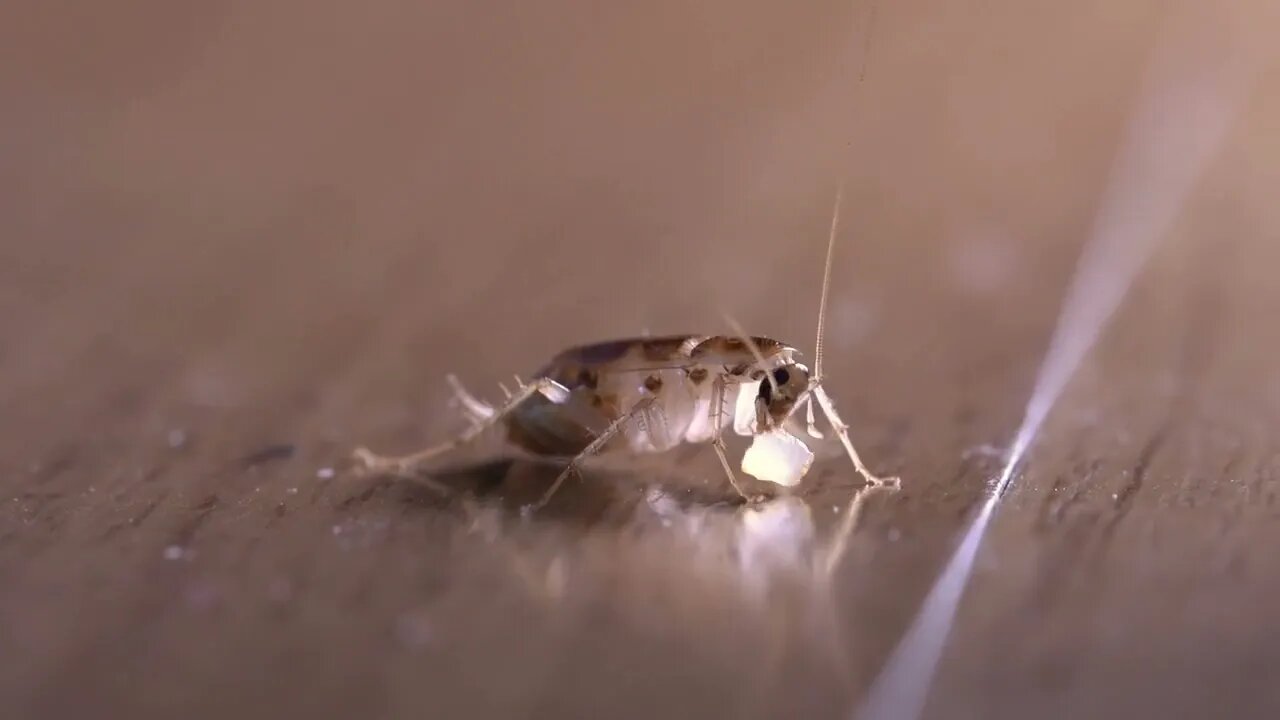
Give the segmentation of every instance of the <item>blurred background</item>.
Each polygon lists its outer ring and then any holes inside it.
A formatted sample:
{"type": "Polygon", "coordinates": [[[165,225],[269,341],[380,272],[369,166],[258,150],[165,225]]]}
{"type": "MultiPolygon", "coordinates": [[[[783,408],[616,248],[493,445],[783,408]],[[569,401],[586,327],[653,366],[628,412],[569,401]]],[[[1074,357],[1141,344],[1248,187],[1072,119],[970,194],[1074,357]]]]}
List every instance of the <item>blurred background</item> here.
{"type": "MultiPolygon", "coordinates": [[[[1280,55],[1269,43],[1279,12],[1272,2],[813,2],[524,2],[134,1],[121,3],[17,2],[0,11],[0,614],[0,691],[21,717],[279,715],[402,717],[849,717],[907,626],[987,487],[1020,421],[1080,253],[1094,229],[1153,62],[1173,98],[1141,127],[1177,127],[1182,79],[1219,88],[1225,125],[1113,320],[1059,402],[993,527],[925,709],[929,717],[1273,716],[1280,709],[1275,508],[1280,467],[1277,301],[1280,55]],[[543,518],[521,522],[503,498],[547,478],[520,466],[465,470],[467,502],[442,501],[409,483],[352,479],[344,461],[354,445],[406,452],[459,431],[442,376],[453,371],[483,397],[570,345],[647,333],[727,333],[723,315],[810,352],[831,206],[845,186],[828,321],[828,382],[871,468],[904,477],[901,492],[868,494],[829,442],[799,495],[754,511],[727,505],[714,463],[694,452],[684,490],[663,496],[665,468],[599,471],[569,488],[543,518]]],[[[1174,157],[1185,145],[1172,130],[1161,147],[1174,157]]]]}

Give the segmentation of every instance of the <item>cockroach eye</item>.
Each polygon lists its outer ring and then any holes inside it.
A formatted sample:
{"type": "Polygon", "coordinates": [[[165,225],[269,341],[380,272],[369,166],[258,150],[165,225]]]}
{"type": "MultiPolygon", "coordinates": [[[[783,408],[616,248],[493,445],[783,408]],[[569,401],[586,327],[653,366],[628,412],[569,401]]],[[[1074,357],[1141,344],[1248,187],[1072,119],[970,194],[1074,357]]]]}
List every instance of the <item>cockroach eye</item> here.
{"type": "Polygon", "coordinates": [[[770,404],[772,401],[772,386],[767,378],[760,382],[759,390],[757,397],[763,400],[766,404],[770,404]]]}

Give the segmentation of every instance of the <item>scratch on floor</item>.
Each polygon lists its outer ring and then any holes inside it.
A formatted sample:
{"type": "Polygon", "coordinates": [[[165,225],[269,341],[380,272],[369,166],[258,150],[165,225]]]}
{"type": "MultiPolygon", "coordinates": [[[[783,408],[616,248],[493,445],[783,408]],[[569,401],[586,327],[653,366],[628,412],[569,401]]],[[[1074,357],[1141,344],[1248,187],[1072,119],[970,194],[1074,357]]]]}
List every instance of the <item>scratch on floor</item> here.
{"type": "Polygon", "coordinates": [[[195,516],[178,529],[173,540],[173,544],[184,546],[190,543],[193,537],[209,516],[220,504],[220,499],[217,494],[210,494],[194,507],[195,516]]]}

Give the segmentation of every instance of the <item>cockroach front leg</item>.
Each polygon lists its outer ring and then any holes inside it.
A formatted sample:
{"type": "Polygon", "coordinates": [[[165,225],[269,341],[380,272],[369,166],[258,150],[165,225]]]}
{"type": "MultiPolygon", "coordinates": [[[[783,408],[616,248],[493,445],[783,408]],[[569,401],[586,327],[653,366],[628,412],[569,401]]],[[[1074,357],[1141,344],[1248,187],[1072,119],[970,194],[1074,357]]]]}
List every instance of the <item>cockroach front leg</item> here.
{"type": "Polygon", "coordinates": [[[459,395],[466,413],[473,421],[472,426],[452,440],[408,455],[397,457],[387,457],[378,455],[365,448],[358,448],[353,454],[365,473],[373,474],[385,474],[410,477],[426,462],[444,453],[464,446],[501,421],[523,403],[540,393],[554,402],[564,402],[570,392],[563,386],[548,378],[540,378],[531,383],[524,385],[517,391],[500,407],[494,408],[470,396],[454,379],[451,384],[459,395]]]}
{"type": "Polygon", "coordinates": [[[848,427],[841,419],[835,410],[833,402],[820,385],[814,385],[812,392],[850,458],[854,464],[856,469],[869,484],[894,488],[901,486],[899,478],[890,476],[880,477],[871,473],[861,460],[848,435],[848,427]]]}

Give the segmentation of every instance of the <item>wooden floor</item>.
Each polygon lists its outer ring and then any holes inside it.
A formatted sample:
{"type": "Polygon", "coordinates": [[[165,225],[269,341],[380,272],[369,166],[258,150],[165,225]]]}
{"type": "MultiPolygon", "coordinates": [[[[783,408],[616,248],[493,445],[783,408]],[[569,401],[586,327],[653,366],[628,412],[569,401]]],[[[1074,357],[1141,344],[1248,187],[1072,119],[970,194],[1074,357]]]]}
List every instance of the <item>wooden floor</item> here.
{"type": "Polygon", "coordinates": [[[0,141],[0,691],[7,717],[745,717],[851,718],[979,506],[1024,413],[1082,246],[1091,233],[1156,39],[1173,36],[1173,78],[1232,56],[1233,121],[1109,325],[1066,387],[994,519],[928,697],[928,718],[1280,716],[1280,358],[1278,77],[1267,4],[1241,2],[1171,14],[1151,2],[821,3],[802,13],[778,3],[366,3],[223,0],[198,5],[138,2],[127,11],[35,3],[0,31],[5,127],[0,141]],[[828,383],[869,465],[904,478],[900,492],[867,492],[830,439],[798,492],[754,509],[736,507],[709,451],[595,467],[532,519],[517,512],[557,471],[507,460],[493,442],[447,461],[448,499],[417,483],[353,478],[346,459],[355,445],[401,453],[447,437],[464,426],[448,404],[447,371],[486,397],[568,345],[647,332],[724,332],[726,311],[751,330],[811,349],[826,230],[838,183],[846,187],[828,327],[828,383]]]}

